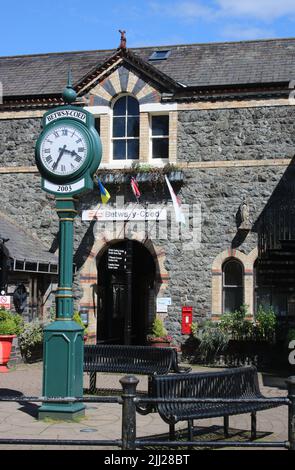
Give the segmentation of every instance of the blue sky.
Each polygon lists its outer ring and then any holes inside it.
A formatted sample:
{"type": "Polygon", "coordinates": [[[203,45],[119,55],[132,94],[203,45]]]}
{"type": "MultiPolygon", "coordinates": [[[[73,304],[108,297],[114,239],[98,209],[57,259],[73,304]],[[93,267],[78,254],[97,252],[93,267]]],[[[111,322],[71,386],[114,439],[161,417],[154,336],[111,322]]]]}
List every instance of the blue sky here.
{"type": "Polygon", "coordinates": [[[295,0],[139,0],[105,0],[51,0],[47,1],[37,0],[0,0],[1,12],[0,37],[0,55],[13,55],[78,50],[111,49],[119,46],[119,36],[118,29],[125,29],[127,33],[127,47],[223,41],[228,41],[295,36],[295,0]]]}

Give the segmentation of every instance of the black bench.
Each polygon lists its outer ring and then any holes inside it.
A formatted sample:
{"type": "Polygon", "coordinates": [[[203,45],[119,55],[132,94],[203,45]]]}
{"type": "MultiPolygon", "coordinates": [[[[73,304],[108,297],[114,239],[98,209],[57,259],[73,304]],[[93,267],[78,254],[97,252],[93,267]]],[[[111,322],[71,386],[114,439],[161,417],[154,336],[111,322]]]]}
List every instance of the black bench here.
{"type": "MultiPolygon", "coordinates": [[[[261,393],[259,387],[257,371],[255,367],[240,367],[242,368],[229,369],[217,372],[195,373],[182,375],[154,376],[150,378],[149,392],[151,398],[214,398],[237,399],[262,399],[266,398],[261,393]]],[[[170,403],[159,403],[154,406],[164,421],[169,424],[169,429],[170,439],[175,440],[175,423],[182,421],[188,421],[188,426],[189,440],[193,439],[193,420],[215,417],[224,417],[224,432],[226,437],[228,436],[229,420],[229,416],[238,414],[251,413],[251,439],[256,439],[256,412],[262,410],[273,408],[280,405],[276,403],[253,403],[248,402],[240,403],[206,403],[202,402],[194,403],[170,403]]],[[[142,414],[146,414],[148,407],[143,407],[142,414]]],[[[140,406],[137,406],[137,411],[141,412],[140,406]]]]}
{"type": "Polygon", "coordinates": [[[168,374],[169,372],[186,373],[190,371],[191,367],[180,367],[178,363],[176,350],[173,348],[158,348],[150,346],[120,345],[113,345],[98,344],[94,345],[88,345],[84,346],[84,371],[90,373],[90,391],[93,392],[96,390],[96,372],[132,374],[139,374],[152,376],[156,374],[168,374]]]}

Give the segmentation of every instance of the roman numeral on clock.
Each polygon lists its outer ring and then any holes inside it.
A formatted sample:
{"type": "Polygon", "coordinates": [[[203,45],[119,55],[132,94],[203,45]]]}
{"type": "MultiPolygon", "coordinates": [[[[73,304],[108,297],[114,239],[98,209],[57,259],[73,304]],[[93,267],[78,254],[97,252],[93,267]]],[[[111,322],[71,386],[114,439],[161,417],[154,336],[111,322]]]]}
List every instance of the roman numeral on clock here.
{"type": "Polygon", "coordinates": [[[50,149],[48,148],[46,149],[44,149],[44,153],[50,154],[50,149]]]}
{"type": "Polygon", "coordinates": [[[52,158],[50,155],[46,157],[46,159],[47,163],[51,163],[53,159],[52,158]]]}
{"type": "Polygon", "coordinates": [[[53,131],[55,132],[53,133],[56,138],[60,137],[59,136],[59,133],[57,131],[53,131]]]}
{"type": "Polygon", "coordinates": [[[82,159],[82,157],[78,155],[75,157],[75,161],[80,162],[82,159]]]}
{"type": "Polygon", "coordinates": [[[84,152],[85,151],[85,147],[82,147],[78,148],[78,150],[79,154],[80,152],[84,152]]]}
{"type": "Polygon", "coordinates": [[[61,165],[61,171],[64,172],[66,171],[66,169],[65,165],[61,165]]]}
{"type": "Polygon", "coordinates": [[[68,130],[66,129],[62,129],[62,134],[63,136],[67,136],[68,134],[68,130]]]}

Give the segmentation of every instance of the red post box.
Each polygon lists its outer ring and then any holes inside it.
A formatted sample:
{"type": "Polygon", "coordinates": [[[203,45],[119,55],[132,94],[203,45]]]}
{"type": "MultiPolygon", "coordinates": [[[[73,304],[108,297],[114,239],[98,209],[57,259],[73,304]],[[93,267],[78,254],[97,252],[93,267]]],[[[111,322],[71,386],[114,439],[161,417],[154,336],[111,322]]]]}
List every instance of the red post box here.
{"type": "Polygon", "coordinates": [[[184,334],[190,334],[191,332],[192,318],[193,312],[193,308],[191,307],[182,307],[182,324],[181,333],[184,334]]]}

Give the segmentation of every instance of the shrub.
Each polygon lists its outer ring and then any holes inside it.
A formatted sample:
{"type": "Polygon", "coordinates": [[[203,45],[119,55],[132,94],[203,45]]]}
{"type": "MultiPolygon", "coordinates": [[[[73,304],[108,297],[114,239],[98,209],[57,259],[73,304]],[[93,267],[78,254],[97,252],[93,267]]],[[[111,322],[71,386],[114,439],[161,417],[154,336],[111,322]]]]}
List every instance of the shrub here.
{"type": "Polygon", "coordinates": [[[164,326],[162,319],[160,317],[156,317],[153,323],[152,330],[152,336],[158,338],[167,336],[167,331],[164,326]]]}
{"type": "Polygon", "coordinates": [[[290,342],[294,340],[295,340],[295,328],[290,328],[288,331],[286,339],[286,340],[288,346],[290,342]]]}
{"type": "Polygon", "coordinates": [[[22,332],[23,328],[23,320],[21,316],[17,314],[15,314],[1,307],[0,312],[0,334],[3,335],[18,335],[22,332]]]}
{"type": "Polygon", "coordinates": [[[22,355],[29,359],[32,357],[33,351],[37,348],[41,348],[43,341],[43,325],[37,320],[29,323],[26,323],[22,332],[19,337],[19,344],[21,351],[22,355]]]}
{"type": "Polygon", "coordinates": [[[242,305],[239,310],[237,310],[231,313],[226,313],[221,316],[220,326],[222,330],[228,334],[231,339],[238,340],[252,339],[254,332],[254,327],[251,321],[250,321],[245,318],[248,312],[246,305],[242,305]]]}
{"type": "Polygon", "coordinates": [[[198,329],[197,337],[200,341],[199,348],[200,355],[202,360],[206,362],[213,360],[217,355],[223,352],[226,348],[228,344],[230,338],[227,332],[221,328],[219,324],[211,321],[207,321],[199,331],[198,329]]]}
{"type": "Polygon", "coordinates": [[[274,339],[275,330],[277,322],[276,314],[271,306],[266,310],[260,305],[257,312],[255,319],[256,323],[256,330],[259,338],[270,341],[274,339]]]}
{"type": "Polygon", "coordinates": [[[158,316],[155,317],[152,327],[152,332],[147,337],[147,341],[155,339],[167,341],[172,341],[172,337],[168,335],[168,333],[161,318],[158,316]]]}

